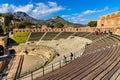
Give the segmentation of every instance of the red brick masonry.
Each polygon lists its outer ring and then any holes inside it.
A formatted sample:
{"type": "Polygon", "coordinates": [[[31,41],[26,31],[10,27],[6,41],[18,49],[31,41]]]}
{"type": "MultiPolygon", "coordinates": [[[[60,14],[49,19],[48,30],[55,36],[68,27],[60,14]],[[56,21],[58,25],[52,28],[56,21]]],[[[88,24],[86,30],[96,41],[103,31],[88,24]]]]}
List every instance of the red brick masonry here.
{"type": "Polygon", "coordinates": [[[100,30],[100,31],[104,31],[108,32],[109,30],[113,32],[113,33],[118,29],[115,27],[116,28],[112,27],[113,28],[109,27],[105,28],[106,27],[101,28],[97,28],[96,26],[96,28],[84,27],[85,28],[81,27],[83,28],[56,28],[50,29],[52,28],[40,29],[41,28],[35,29],[14,29],[13,32],[94,32],[100,30]]]}

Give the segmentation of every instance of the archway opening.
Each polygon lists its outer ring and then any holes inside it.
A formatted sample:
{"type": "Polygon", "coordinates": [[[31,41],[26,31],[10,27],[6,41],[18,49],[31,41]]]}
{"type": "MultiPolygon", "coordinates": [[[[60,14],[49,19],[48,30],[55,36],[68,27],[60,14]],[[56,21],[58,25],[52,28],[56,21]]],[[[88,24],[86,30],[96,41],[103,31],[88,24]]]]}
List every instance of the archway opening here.
{"type": "Polygon", "coordinates": [[[104,26],[104,24],[101,24],[101,26],[104,26]]]}

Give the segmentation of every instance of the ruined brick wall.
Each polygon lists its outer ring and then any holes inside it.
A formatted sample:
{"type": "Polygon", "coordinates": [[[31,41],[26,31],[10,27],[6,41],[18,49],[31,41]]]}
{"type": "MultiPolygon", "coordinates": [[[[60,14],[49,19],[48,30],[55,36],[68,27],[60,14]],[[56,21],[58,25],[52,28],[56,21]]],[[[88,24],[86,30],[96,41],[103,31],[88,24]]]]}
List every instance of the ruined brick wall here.
{"type": "Polygon", "coordinates": [[[1,44],[4,48],[4,54],[9,54],[7,47],[6,49],[7,43],[7,38],[9,37],[3,36],[5,37],[0,37],[0,46],[1,44]]]}
{"type": "Polygon", "coordinates": [[[114,13],[102,16],[98,19],[97,27],[120,27],[120,11],[116,11],[118,12],[114,12],[114,13]]]}
{"type": "Polygon", "coordinates": [[[1,44],[4,48],[7,44],[7,38],[5,37],[0,37],[0,46],[1,44]]]}
{"type": "Polygon", "coordinates": [[[106,27],[103,28],[102,26],[101,28],[95,27],[97,28],[93,27],[94,28],[88,27],[82,27],[80,28],[56,28],[50,29],[52,28],[40,29],[41,28],[35,29],[14,29],[13,32],[94,32],[98,30],[103,31],[109,31],[109,30],[113,32],[113,34],[116,30],[116,28],[106,27]]]}

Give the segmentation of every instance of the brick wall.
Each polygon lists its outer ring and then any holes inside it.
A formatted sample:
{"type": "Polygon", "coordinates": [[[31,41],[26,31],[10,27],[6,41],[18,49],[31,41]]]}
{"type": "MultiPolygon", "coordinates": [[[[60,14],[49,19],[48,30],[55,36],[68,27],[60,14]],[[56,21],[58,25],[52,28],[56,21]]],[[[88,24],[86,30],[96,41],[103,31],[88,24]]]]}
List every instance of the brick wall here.
{"type": "Polygon", "coordinates": [[[112,31],[114,33],[116,30],[116,28],[106,27],[108,28],[105,27],[99,28],[95,27],[97,28],[86,27],[82,28],[84,27],[80,28],[56,28],[50,29],[52,28],[39,29],[40,28],[36,29],[14,29],[13,32],[93,32],[98,30],[102,31],[106,31],[104,30],[109,31],[109,30],[112,31]]]}

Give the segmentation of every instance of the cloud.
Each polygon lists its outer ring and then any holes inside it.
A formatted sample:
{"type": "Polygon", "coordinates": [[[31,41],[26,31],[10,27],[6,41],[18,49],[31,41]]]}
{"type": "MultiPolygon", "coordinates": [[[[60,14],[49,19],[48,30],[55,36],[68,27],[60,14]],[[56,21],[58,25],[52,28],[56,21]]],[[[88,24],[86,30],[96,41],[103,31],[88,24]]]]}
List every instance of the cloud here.
{"type": "Polygon", "coordinates": [[[0,5],[0,13],[4,13],[8,12],[9,8],[9,5],[7,4],[4,4],[0,5]]]}
{"type": "Polygon", "coordinates": [[[104,9],[98,10],[87,10],[82,13],[86,15],[91,14],[101,12],[105,11],[109,9],[110,8],[106,6],[104,9]]]}
{"type": "Polygon", "coordinates": [[[91,14],[97,12],[94,10],[88,10],[84,12],[82,13],[84,14],[91,14]]]}
{"type": "Polygon", "coordinates": [[[83,23],[89,20],[87,19],[86,19],[83,17],[85,16],[80,13],[74,13],[76,14],[66,15],[62,15],[61,17],[71,22],[76,23],[83,23]]]}
{"type": "Polygon", "coordinates": [[[70,15],[64,15],[60,16],[67,20],[74,23],[83,23],[89,20],[82,17],[84,16],[81,14],[72,14],[70,15]]]}
{"type": "Polygon", "coordinates": [[[54,2],[48,2],[49,4],[49,6],[53,7],[57,7],[57,4],[54,2]]]}
{"type": "Polygon", "coordinates": [[[19,5],[21,6],[16,6],[12,5],[10,6],[13,11],[15,12],[20,11],[28,13],[32,11],[33,7],[34,7],[33,4],[28,4],[24,6],[19,5]]]}
{"type": "Polygon", "coordinates": [[[80,23],[85,24],[89,22],[91,20],[89,19],[90,15],[97,13],[97,14],[101,12],[103,12],[109,9],[109,7],[104,7],[103,9],[97,10],[96,9],[92,10],[87,10],[80,13],[76,13],[68,15],[64,15],[60,16],[63,17],[65,19],[75,23],[80,23]],[[88,17],[86,17],[87,15],[88,17]],[[89,16],[88,16],[88,15],[89,15],[89,16]]]}
{"type": "Polygon", "coordinates": [[[50,2],[50,0],[47,4],[43,3],[39,2],[41,3],[37,3],[33,4],[31,3],[24,5],[18,5],[18,6],[11,4],[0,4],[0,13],[13,12],[15,12],[20,11],[25,12],[31,16],[35,18],[40,19],[49,15],[56,12],[63,10],[65,10],[65,8],[64,7],[59,5],[55,2],[50,2]]]}

